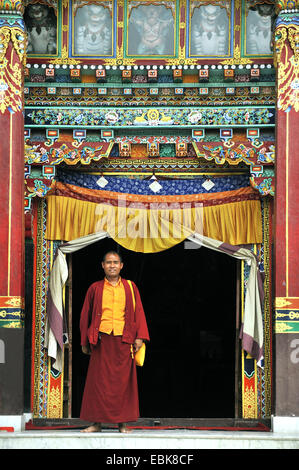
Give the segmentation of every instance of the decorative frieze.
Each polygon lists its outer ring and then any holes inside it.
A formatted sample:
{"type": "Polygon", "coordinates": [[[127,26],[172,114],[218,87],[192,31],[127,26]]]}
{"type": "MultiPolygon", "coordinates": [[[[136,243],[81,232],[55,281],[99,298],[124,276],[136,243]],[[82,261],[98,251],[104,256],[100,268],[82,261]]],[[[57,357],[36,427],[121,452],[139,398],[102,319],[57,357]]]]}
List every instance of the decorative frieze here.
{"type": "Polygon", "coordinates": [[[190,109],[181,107],[173,108],[127,108],[123,109],[107,108],[82,108],[78,109],[56,108],[41,108],[37,109],[28,107],[25,112],[25,122],[26,126],[31,127],[37,126],[42,127],[53,126],[74,127],[79,126],[83,128],[87,126],[92,126],[95,128],[112,127],[146,127],[150,126],[165,127],[186,127],[203,126],[207,125],[216,127],[221,126],[250,126],[255,125],[266,126],[275,126],[275,109],[272,107],[267,108],[263,107],[209,108],[194,108],[190,109]]]}

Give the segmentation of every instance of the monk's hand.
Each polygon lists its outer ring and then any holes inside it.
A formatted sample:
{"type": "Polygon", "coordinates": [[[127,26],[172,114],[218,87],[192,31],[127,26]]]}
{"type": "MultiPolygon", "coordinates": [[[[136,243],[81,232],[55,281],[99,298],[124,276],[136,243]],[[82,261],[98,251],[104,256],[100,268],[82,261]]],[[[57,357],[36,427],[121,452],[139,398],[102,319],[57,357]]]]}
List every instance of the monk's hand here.
{"type": "Polygon", "coordinates": [[[143,343],[143,340],[141,339],[135,339],[134,344],[134,350],[136,354],[141,347],[143,343]]]}
{"type": "Polygon", "coordinates": [[[82,352],[85,354],[90,355],[91,353],[89,344],[88,346],[82,346],[82,352]]]}

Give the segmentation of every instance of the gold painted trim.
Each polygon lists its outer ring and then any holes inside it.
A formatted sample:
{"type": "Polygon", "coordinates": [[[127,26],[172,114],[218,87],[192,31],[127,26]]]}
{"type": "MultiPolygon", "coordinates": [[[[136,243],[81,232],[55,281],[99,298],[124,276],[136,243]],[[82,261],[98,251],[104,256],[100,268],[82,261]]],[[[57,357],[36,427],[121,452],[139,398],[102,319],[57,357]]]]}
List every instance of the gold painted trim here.
{"type": "Polygon", "coordinates": [[[275,302],[275,307],[276,309],[287,308],[288,305],[291,305],[291,302],[288,301],[286,297],[276,297],[275,302]]]}
{"type": "Polygon", "coordinates": [[[294,320],[299,319],[299,311],[292,310],[287,313],[277,312],[276,310],[276,316],[275,314],[276,319],[287,317],[291,320],[294,320]]]}
{"type": "MultiPolygon", "coordinates": [[[[62,418],[63,400],[62,394],[63,392],[62,388],[60,388],[58,384],[55,387],[53,384],[48,392],[47,418],[57,419],[62,418]]],[[[50,373],[50,364],[49,366],[49,375],[50,373]]]]}
{"type": "MultiPolygon", "coordinates": [[[[165,172],[161,171],[161,175],[166,176],[164,175],[171,176],[203,176],[207,175],[212,176],[228,176],[243,175],[248,173],[246,172],[227,173],[205,172],[193,172],[189,173],[183,172],[165,172]]],[[[80,172],[85,173],[93,175],[101,175],[103,174],[109,176],[115,175],[120,176],[128,176],[128,175],[132,176],[132,174],[140,176],[149,176],[154,170],[149,168],[149,172],[141,172],[135,171],[129,172],[125,172],[105,171],[105,170],[94,172],[96,171],[90,172],[87,170],[80,169],[80,172]]],[[[155,174],[158,175],[160,174],[155,168],[155,174]]]]}
{"type": "MultiPolygon", "coordinates": [[[[63,410],[64,404],[63,400],[64,390],[64,349],[63,347],[62,356],[62,361],[63,367],[61,372],[58,377],[53,377],[53,374],[51,373],[52,363],[51,358],[47,355],[48,373],[47,403],[46,406],[47,419],[48,418],[56,419],[63,418],[63,410]]],[[[52,268],[54,259],[54,242],[50,240],[47,244],[47,255],[49,263],[50,269],[52,268]]],[[[64,286],[63,291],[66,290],[64,286]]]]}
{"type": "Polygon", "coordinates": [[[289,230],[288,211],[289,189],[288,191],[289,179],[289,114],[287,111],[286,116],[286,170],[286,213],[285,211],[286,217],[286,297],[288,297],[289,293],[289,254],[288,250],[289,244],[289,230]]]}
{"type": "Polygon", "coordinates": [[[8,308],[19,308],[24,309],[24,298],[20,296],[0,296],[0,304],[1,308],[7,307],[8,308]]]}
{"type": "Polygon", "coordinates": [[[44,387],[43,378],[44,371],[41,365],[41,315],[42,293],[42,270],[41,261],[43,257],[43,200],[39,200],[37,207],[37,227],[35,251],[36,263],[36,270],[35,277],[36,275],[35,296],[35,309],[34,313],[35,317],[34,322],[34,331],[32,332],[34,340],[34,344],[32,353],[34,366],[33,371],[33,391],[32,389],[33,397],[33,418],[44,417],[43,412],[40,416],[40,396],[44,396],[43,387],[44,387]]]}
{"type": "Polygon", "coordinates": [[[287,324],[289,323],[281,321],[276,321],[275,326],[275,332],[276,334],[281,333],[293,333],[292,328],[293,327],[287,324]],[[287,331],[290,330],[292,331],[287,331]]]}
{"type": "Polygon", "coordinates": [[[6,310],[0,310],[0,318],[4,318],[5,319],[7,315],[10,315],[16,317],[24,317],[24,313],[20,310],[13,312],[9,312],[6,310]]]}
{"type": "Polygon", "coordinates": [[[264,289],[265,293],[264,308],[264,398],[264,404],[265,417],[271,416],[272,404],[271,372],[272,360],[271,362],[272,352],[272,326],[271,320],[272,318],[271,287],[271,273],[270,269],[271,263],[271,246],[270,239],[271,241],[270,226],[270,201],[267,197],[264,202],[264,225],[263,236],[264,258],[264,268],[265,272],[264,289]]]}
{"type": "MultiPolygon", "coordinates": [[[[257,384],[257,362],[258,361],[254,360],[254,389],[250,386],[245,386],[245,368],[244,364],[245,360],[245,354],[248,359],[252,357],[242,349],[241,350],[242,364],[241,368],[242,382],[242,395],[241,399],[242,403],[242,416],[244,419],[249,418],[253,419],[257,418],[258,411],[258,407],[257,384]],[[250,408],[245,406],[250,404],[250,408]]],[[[241,260],[241,322],[243,322],[244,312],[245,297],[244,280],[244,270],[245,264],[244,260],[241,260]]],[[[254,252],[256,255],[257,249],[257,245],[254,245],[254,252]]]]}
{"type": "Polygon", "coordinates": [[[247,57],[241,57],[241,54],[239,44],[235,45],[233,53],[233,58],[227,59],[220,62],[221,64],[226,65],[230,65],[249,64],[253,64],[253,60],[247,57]]]}
{"type": "Polygon", "coordinates": [[[11,229],[12,207],[12,113],[10,113],[10,140],[9,161],[9,210],[8,231],[8,262],[7,275],[8,281],[7,288],[8,296],[10,296],[10,276],[11,254],[11,229]]]}

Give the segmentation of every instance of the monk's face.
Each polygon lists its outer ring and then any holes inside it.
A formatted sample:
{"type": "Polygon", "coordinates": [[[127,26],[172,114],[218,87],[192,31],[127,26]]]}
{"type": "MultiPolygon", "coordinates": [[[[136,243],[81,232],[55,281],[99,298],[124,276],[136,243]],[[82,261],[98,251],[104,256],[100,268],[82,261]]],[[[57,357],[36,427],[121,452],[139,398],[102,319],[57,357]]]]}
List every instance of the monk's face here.
{"type": "Polygon", "coordinates": [[[123,266],[123,264],[118,256],[114,254],[109,254],[105,256],[105,261],[102,262],[102,266],[105,273],[106,277],[118,277],[123,266]]]}

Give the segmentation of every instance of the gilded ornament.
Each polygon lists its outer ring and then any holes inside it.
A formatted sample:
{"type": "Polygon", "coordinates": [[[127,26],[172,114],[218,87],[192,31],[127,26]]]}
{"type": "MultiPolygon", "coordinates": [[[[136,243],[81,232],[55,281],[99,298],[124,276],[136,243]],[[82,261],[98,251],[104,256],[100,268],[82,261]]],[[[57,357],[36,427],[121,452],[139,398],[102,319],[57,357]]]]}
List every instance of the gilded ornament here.
{"type": "Polygon", "coordinates": [[[235,65],[248,64],[252,64],[253,62],[253,61],[247,58],[242,58],[241,56],[239,44],[234,47],[234,53],[233,58],[227,59],[221,62],[221,64],[226,65],[235,65]]]}
{"type": "Polygon", "coordinates": [[[10,31],[11,31],[9,27],[2,27],[0,30],[0,62],[2,62],[4,58],[10,41],[11,35],[10,31]]]}
{"type": "Polygon", "coordinates": [[[17,307],[24,308],[24,299],[20,297],[11,297],[10,299],[5,302],[5,305],[12,307],[17,307]]]}
{"type": "Polygon", "coordinates": [[[57,385],[55,388],[53,385],[50,391],[48,403],[48,417],[51,418],[61,418],[62,416],[62,408],[61,395],[61,391],[59,387],[57,385]]]}
{"type": "Polygon", "coordinates": [[[291,311],[286,312],[288,313],[276,312],[276,318],[282,318],[286,317],[290,320],[298,320],[299,318],[299,312],[291,311]]]}
{"type": "Polygon", "coordinates": [[[23,15],[25,6],[24,1],[20,0],[0,0],[0,10],[8,12],[16,12],[20,14],[21,15],[23,15]]]}
{"type": "Polygon", "coordinates": [[[49,63],[54,64],[60,65],[63,64],[74,65],[78,65],[82,63],[82,61],[76,59],[70,58],[69,59],[67,48],[65,45],[62,49],[61,56],[60,58],[54,59],[49,61],[49,63]]]}
{"type": "Polygon", "coordinates": [[[24,65],[26,60],[25,47],[26,35],[20,26],[18,21],[17,26],[13,25],[9,26],[5,22],[4,26],[0,27],[0,63],[2,62],[6,54],[10,41],[12,43],[21,63],[24,65]]]}
{"type": "Polygon", "coordinates": [[[13,57],[14,51],[12,48],[11,53],[10,62],[5,57],[0,64],[0,112],[3,113],[9,108],[16,112],[21,111],[23,107],[22,90],[22,69],[20,63],[17,62],[13,64],[13,57]]]}
{"type": "Polygon", "coordinates": [[[253,388],[247,386],[244,392],[243,403],[244,414],[243,418],[256,418],[256,400],[255,393],[253,388]]]}
{"type": "Polygon", "coordinates": [[[291,47],[294,53],[295,60],[298,64],[299,60],[299,28],[297,25],[293,25],[288,28],[288,36],[290,44],[291,47]]]}
{"type": "Polygon", "coordinates": [[[274,63],[278,70],[277,77],[277,93],[278,97],[277,102],[278,109],[284,111],[288,110],[292,108],[297,112],[299,111],[299,50],[298,46],[299,30],[299,26],[292,24],[287,25],[283,24],[277,28],[275,36],[275,48],[274,63]]]}
{"type": "Polygon", "coordinates": [[[292,326],[288,325],[287,322],[279,321],[278,320],[275,324],[275,333],[285,333],[290,331],[288,330],[292,330],[292,326]]]}
{"type": "Polygon", "coordinates": [[[24,325],[23,325],[21,321],[12,321],[8,323],[0,326],[3,328],[23,328],[24,325]]]}
{"type": "Polygon", "coordinates": [[[278,15],[282,10],[287,10],[298,9],[299,7],[299,0],[276,0],[276,11],[278,15]]]}
{"type": "Polygon", "coordinates": [[[275,302],[275,307],[277,308],[281,308],[286,307],[292,303],[286,298],[282,297],[276,297],[275,302]]]}
{"type": "Polygon", "coordinates": [[[5,318],[9,315],[10,316],[18,317],[19,318],[23,316],[23,314],[21,310],[14,311],[12,312],[5,310],[1,310],[0,313],[0,317],[5,318]]]}

